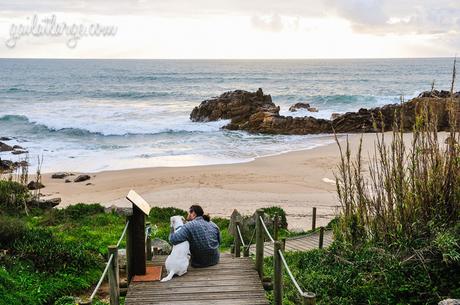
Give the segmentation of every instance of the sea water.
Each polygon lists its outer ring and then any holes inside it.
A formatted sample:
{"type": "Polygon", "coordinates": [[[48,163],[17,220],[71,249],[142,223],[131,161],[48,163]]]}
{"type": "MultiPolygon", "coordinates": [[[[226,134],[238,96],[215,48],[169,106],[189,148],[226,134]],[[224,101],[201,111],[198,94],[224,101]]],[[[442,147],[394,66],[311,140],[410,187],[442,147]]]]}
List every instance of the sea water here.
{"type": "MultiPolygon", "coordinates": [[[[229,131],[221,129],[228,121],[200,123],[190,121],[189,114],[202,101],[231,90],[241,89],[252,91],[262,88],[265,94],[271,94],[274,103],[280,106],[282,115],[309,116],[329,119],[332,113],[341,113],[399,102],[401,96],[408,100],[424,90],[430,90],[433,80],[437,89],[449,89],[453,58],[426,59],[287,60],[70,60],[48,59],[0,59],[0,135],[15,138],[9,144],[18,144],[29,150],[28,159],[33,166],[39,156],[44,158],[42,172],[62,170],[92,172],[96,171],[158,166],[185,166],[245,162],[259,157],[315,147],[331,143],[332,137],[324,135],[295,136],[250,134],[239,131],[229,131]],[[288,112],[289,106],[298,102],[305,102],[318,109],[316,114],[304,110],[293,113],[288,112]]],[[[0,158],[16,160],[24,159],[25,155],[14,156],[5,151],[0,158]]]]}

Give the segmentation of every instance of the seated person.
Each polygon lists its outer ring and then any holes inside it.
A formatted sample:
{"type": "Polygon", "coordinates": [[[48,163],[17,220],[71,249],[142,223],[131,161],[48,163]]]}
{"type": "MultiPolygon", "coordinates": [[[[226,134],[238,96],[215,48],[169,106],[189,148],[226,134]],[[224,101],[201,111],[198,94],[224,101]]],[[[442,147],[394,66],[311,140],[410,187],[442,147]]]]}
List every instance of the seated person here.
{"type": "Polygon", "coordinates": [[[204,214],[203,209],[198,205],[191,205],[187,218],[188,222],[179,230],[176,232],[171,232],[169,239],[172,244],[176,245],[187,240],[190,244],[191,260],[192,267],[205,267],[215,265],[219,262],[220,255],[219,252],[219,248],[221,241],[219,228],[215,223],[211,222],[209,216],[204,214]]]}

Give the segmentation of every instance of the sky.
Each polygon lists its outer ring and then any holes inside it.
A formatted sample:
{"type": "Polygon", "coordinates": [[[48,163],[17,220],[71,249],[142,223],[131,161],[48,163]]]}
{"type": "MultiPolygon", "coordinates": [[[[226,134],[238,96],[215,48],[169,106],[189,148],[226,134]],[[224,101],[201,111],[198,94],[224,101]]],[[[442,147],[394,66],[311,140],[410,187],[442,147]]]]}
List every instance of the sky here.
{"type": "Polygon", "coordinates": [[[0,58],[144,58],[177,59],[274,59],[323,58],[383,58],[406,57],[450,57],[460,54],[460,0],[261,0],[40,0],[0,0],[0,58]]]}

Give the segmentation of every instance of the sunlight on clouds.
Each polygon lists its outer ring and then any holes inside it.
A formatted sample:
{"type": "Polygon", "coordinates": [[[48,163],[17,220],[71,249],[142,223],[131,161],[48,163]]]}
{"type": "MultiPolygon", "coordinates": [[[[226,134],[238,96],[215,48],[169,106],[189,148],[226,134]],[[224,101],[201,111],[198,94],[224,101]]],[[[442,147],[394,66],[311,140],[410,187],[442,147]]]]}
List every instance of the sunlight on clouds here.
{"type": "MultiPolygon", "coordinates": [[[[232,58],[236,59],[267,58],[361,58],[431,56],[443,53],[447,50],[431,45],[433,37],[421,35],[374,35],[370,33],[355,33],[351,22],[345,19],[334,17],[315,18],[311,17],[285,16],[276,14],[244,16],[234,15],[179,16],[175,17],[155,16],[116,16],[61,13],[56,16],[62,21],[88,23],[96,22],[107,25],[113,25],[119,28],[115,37],[83,37],[75,49],[67,48],[64,40],[51,37],[25,37],[20,39],[14,49],[7,49],[3,43],[0,49],[0,57],[44,57],[121,58],[232,58]]],[[[8,25],[12,22],[21,22],[25,20],[5,18],[0,19],[0,36],[4,42],[8,34],[8,25]]],[[[393,23],[404,22],[404,19],[391,19],[393,23]]]]}

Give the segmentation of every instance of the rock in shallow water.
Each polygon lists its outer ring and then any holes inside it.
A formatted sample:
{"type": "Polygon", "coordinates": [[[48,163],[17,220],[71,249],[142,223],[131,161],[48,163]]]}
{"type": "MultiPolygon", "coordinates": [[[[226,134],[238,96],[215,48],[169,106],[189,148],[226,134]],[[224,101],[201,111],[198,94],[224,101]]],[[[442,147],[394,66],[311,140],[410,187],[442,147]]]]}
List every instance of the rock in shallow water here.
{"type": "Polygon", "coordinates": [[[13,147],[9,145],[2,142],[0,142],[0,152],[11,151],[13,151],[13,147]]]}
{"type": "Polygon", "coordinates": [[[289,107],[289,111],[291,112],[295,112],[299,109],[306,109],[310,108],[310,104],[306,103],[297,103],[289,107]]]}
{"type": "MultiPolygon", "coordinates": [[[[190,116],[192,121],[215,121],[221,119],[231,119],[230,123],[222,128],[233,130],[243,130],[253,133],[299,135],[337,132],[342,133],[375,132],[374,121],[378,130],[384,128],[386,132],[392,129],[394,118],[398,118],[403,114],[403,125],[406,131],[411,131],[415,121],[416,114],[426,107],[430,107],[438,116],[438,130],[449,130],[447,109],[449,98],[444,98],[444,93],[435,98],[422,96],[401,104],[396,104],[368,109],[361,109],[357,112],[348,112],[332,120],[319,119],[312,117],[295,117],[279,115],[279,108],[272,101],[270,95],[264,95],[261,88],[256,92],[250,92],[239,90],[225,93],[218,97],[202,102],[199,106],[194,108],[190,116]]],[[[456,93],[453,98],[460,102],[460,94],[456,93]]],[[[457,120],[460,124],[460,111],[457,120]]]]}

